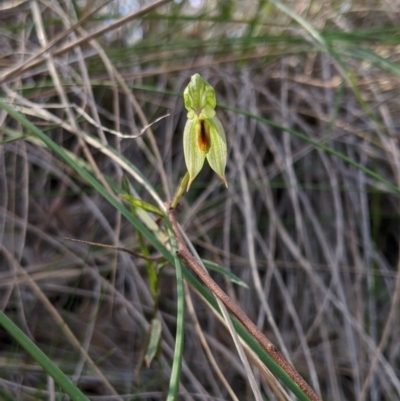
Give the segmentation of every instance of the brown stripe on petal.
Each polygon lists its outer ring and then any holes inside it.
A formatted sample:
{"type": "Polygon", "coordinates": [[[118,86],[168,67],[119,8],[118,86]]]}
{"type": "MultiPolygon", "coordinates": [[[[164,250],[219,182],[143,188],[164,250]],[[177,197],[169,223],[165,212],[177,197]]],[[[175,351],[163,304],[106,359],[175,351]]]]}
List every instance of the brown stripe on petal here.
{"type": "Polygon", "coordinates": [[[203,154],[207,154],[208,153],[211,146],[210,127],[209,123],[205,120],[198,120],[196,124],[196,130],[197,144],[199,149],[203,154]]]}

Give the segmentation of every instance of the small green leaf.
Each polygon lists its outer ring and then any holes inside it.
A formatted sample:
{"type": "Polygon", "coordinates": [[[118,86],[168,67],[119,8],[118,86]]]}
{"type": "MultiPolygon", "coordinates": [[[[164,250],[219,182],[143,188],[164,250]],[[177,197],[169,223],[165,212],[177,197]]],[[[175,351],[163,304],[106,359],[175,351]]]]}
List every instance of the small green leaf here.
{"type": "Polygon", "coordinates": [[[164,214],[160,209],[155,206],[140,199],[134,197],[128,194],[123,194],[122,193],[121,198],[128,202],[131,206],[137,207],[146,211],[157,215],[162,217],[165,215],[164,214]]]}
{"type": "Polygon", "coordinates": [[[5,141],[0,141],[0,146],[3,145],[7,144],[21,140],[23,140],[29,137],[29,135],[24,135],[17,137],[4,140],[5,141]]]}
{"type": "Polygon", "coordinates": [[[145,355],[144,362],[145,360],[146,367],[149,367],[157,352],[161,336],[162,329],[160,321],[156,318],[153,318],[151,322],[149,340],[145,355]]]}
{"type": "Polygon", "coordinates": [[[210,270],[214,271],[227,277],[230,281],[247,289],[249,289],[248,285],[237,276],[219,265],[213,262],[206,260],[202,259],[203,262],[206,268],[210,270]]]}
{"type": "Polygon", "coordinates": [[[126,176],[124,174],[122,177],[121,183],[123,191],[127,194],[131,194],[130,188],[129,186],[129,182],[126,176]]]}

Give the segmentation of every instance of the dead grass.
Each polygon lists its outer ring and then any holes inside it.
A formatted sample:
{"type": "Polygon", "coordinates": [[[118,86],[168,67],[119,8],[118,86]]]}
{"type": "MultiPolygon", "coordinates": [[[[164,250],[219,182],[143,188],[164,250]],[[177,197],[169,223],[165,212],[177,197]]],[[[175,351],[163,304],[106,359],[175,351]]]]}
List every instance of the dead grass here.
{"type": "MultiPolygon", "coordinates": [[[[181,145],[185,113],[180,94],[193,73],[198,72],[216,88],[218,101],[290,128],[335,150],[400,187],[399,102],[398,33],[400,10],[397,3],[293,2],[284,3],[318,30],[328,47],[324,49],[308,31],[278,9],[259,1],[244,9],[243,4],[226,1],[195,8],[174,2],[96,35],[91,34],[118,21],[118,0],[77,25],[82,15],[95,9],[97,2],[75,10],[69,2],[4,2],[0,14],[0,94],[91,170],[107,189],[121,185],[122,167],[117,161],[92,146],[78,133],[84,130],[125,155],[157,189],[160,198],[167,201],[185,170],[181,145]],[[149,129],[138,139],[118,139],[101,127],[132,134],[169,111],[171,115],[149,129]],[[89,123],[75,106],[83,108],[93,121],[89,123]]],[[[251,286],[249,291],[216,276],[221,284],[326,400],[400,400],[400,354],[399,195],[363,171],[283,130],[221,107],[217,112],[226,130],[230,152],[227,170],[228,191],[208,168],[203,170],[182,204],[180,219],[200,255],[229,269],[251,286]]],[[[159,312],[163,330],[159,356],[148,367],[142,365],[149,320],[154,306],[147,281],[144,260],[63,240],[64,236],[139,249],[138,236],[122,217],[45,147],[30,136],[4,113],[0,115],[0,242],[0,306],[93,400],[130,399],[165,400],[174,345],[176,302],[174,270],[166,265],[161,274],[159,312]]],[[[246,375],[228,333],[193,293],[194,308],[187,311],[184,367],[181,378],[182,399],[229,399],[228,391],[216,375],[201,344],[201,332],[226,379],[239,399],[252,399],[246,375]]],[[[0,330],[0,391],[4,399],[61,399],[47,377],[12,342],[5,332],[0,330]]],[[[135,181],[132,186],[144,200],[155,203],[153,195],[135,181]]],[[[266,399],[275,399],[262,373],[258,378],[266,399]]]]}

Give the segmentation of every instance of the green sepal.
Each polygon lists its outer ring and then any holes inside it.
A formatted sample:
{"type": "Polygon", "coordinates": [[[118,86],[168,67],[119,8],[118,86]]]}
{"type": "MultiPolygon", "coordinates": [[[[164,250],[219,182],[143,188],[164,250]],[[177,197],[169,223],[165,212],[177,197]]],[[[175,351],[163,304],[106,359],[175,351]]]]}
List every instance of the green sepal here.
{"type": "Polygon", "coordinates": [[[226,186],[228,188],[228,184],[225,177],[225,170],[227,159],[227,151],[226,136],[222,125],[217,116],[212,117],[214,118],[208,120],[210,128],[210,139],[211,145],[209,151],[206,156],[210,166],[217,174],[226,186]]]}
{"type": "Polygon", "coordinates": [[[198,147],[197,142],[196,129],[197,119],[191,120],[187,120],[184,130],[183,141],[184,157],[185,161],[189,175],[189,181],[187,187],[188,191],[193,181],[198,174],[201,170],[203,166],[206,155],[202,153],[198,147]]]}

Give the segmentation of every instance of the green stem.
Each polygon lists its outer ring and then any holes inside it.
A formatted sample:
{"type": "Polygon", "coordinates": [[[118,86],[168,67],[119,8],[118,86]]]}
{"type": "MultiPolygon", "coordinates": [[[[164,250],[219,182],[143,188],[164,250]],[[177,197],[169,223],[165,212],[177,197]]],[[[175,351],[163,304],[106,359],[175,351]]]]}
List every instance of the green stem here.
{"type": "Polygon", "coordinates": [[[178,249],[175,236],[169,220],[165,219],[168,232],[174,257],[177,286],[177,322],[174,355],[173,364],[171,374],[168,394],[167,401],[176,401],[179,397],[179,385],[180,381],[183,357],[184,334],[185,304],[183,277],[183,271],[180,259],[177,253],[178,249]]]}
{"type": "Polygon", "coordinates": [[[171,208],[175,209],[180,200],[180,199],[183,195],[185,191],[187,184],[189,180],[189,174],[190,173],[186,172],[185,176],[182,178],[179,186],[176,191],[172,202],[171,203],[171,208]]]}

